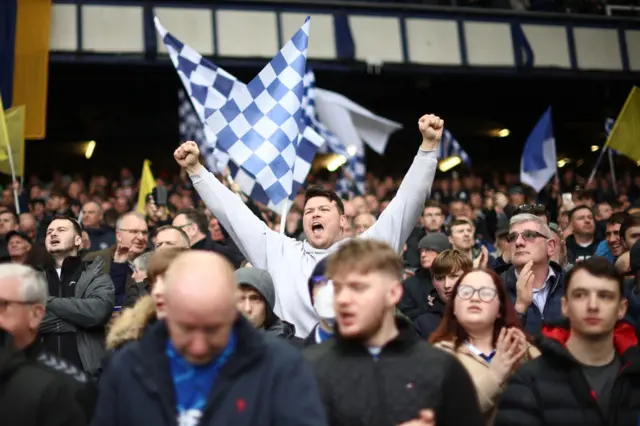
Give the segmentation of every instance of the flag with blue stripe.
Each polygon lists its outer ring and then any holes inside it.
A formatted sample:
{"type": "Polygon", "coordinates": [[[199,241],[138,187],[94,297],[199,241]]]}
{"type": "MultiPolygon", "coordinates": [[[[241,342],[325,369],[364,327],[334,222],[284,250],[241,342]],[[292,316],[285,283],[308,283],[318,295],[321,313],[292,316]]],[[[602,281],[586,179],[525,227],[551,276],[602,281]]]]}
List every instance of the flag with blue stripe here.
{"type": "Polygon", "coordinates": [[[459,157],[464,164],[470,165],[471,161],[469,156],[462,148],[458,141],[456,140],[448,129],[444,129],[441,141],[439,147],[438,158],[442,159],[450,157],[455,156],[459,157]]]}
{"type": "MultiPolygon", "coordinates": [[[[228,166],[232,176],[243,192],[248,195],[255,201],[268,205],[268,197],[262,188],[256,184],[256,178],[229,160],[229,154],[217,146],[217,137],[209,127],[204,126],[205,120],[222,107],[227,102],[234,90],[243,91],[247,86],[232,75],[203,57],[187,45],[181,42],[167,31],[156,17],[155,22],[157,31],[160,35],[168,51],[169,55],[188,94],[195,111],[204,128],[205,140],[200,147],[202,155],[209,170],[220,173],[228,166]]],[[[296,146],[296,158],[293,171],[292,199],[303,184],[311,168],[311,163],[317,151],[326,141],[314,130],[312,126],[306,125],[296,146]]]]}
{"type": "Polygon", "coordinates": [[[521,170],[520,177],[522,182],[527,184],[533,188],[536,192],[540,192],[549,181],[557,173],[557,159],[551,113],[551,107],[549,107],[542,116],[527,139],[525,145],[521,160],[521,170]]]}
{"type": "Polygon", "coordinates": [[[301,147],[302,137],[306,126],[302,114],[303,78],[306,71],[306,62],[310,21],[308,17],[303,25],[259,74],[245,86],[235,85],[226,103],[205,120],[205,125],[217,138],[216,147],[230,155],[230,159],[252,179],[262,190],[252,191],[249,195],[276,211],[281,210],[284,202],[294,195],[294,168],[298,151],[301,147]]]}

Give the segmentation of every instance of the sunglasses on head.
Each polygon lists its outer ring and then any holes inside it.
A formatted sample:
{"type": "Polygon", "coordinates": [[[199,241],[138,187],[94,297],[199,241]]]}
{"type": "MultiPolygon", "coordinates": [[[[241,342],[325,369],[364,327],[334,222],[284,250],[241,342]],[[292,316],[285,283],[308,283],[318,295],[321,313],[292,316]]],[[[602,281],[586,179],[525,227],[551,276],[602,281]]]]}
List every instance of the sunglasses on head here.
{"type": "Polygon", "coordinates": [[[536,215],[545,214],[546,212],[546,206],[541,204],[525,204],[518,206],[516,214],[521,213],[530,213],[536,215]]]}
{"type": "Polygon", "coordinates": [[[506,239],[508,243],[514,243],[521,235],[525,242],[533,242],[536,238],[540,238],[549,239],[545,235],[539,232],[531,230],[526,230],[520,233],[516,232],[512,232],[507,235],[506,239]]]}

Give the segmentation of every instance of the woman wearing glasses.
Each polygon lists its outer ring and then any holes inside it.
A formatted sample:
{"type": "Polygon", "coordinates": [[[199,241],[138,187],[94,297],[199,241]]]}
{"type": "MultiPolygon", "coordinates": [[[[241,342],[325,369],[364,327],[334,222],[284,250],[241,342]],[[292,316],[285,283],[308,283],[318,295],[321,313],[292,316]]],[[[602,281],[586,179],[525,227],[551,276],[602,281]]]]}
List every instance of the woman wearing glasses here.
{"type": "Polygon", "coordinates": [[[481,408],[486,416],[488,425],[492,425],[497,400],[508,378],[522,362],[537,357],[540,352],[528,343],[528,339],[520,327],[518,317],[499,276],[490,270],[475,270],[466,273],[458,280],[452,291],[453,297],[448,301],[442,322],[429,340],[437,346],[455,355],[468,371],[475,385],[479,397],[481,408]]]}

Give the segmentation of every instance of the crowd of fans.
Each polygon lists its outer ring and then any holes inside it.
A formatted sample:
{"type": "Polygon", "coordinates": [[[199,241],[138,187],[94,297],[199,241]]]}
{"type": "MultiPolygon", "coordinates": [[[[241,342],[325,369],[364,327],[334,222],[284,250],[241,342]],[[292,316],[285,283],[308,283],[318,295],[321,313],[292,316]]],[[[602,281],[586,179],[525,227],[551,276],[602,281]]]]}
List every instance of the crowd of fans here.
{"type": "Polygon", "coordinates": [[[123,169],[117,181],[94,175],[86,185],[83,179],[58,176],[48,185],[33,179],[25,188],[5,188],[0,211],[0,242],[0,414],[12,425],[94,425],[173,424],[188,425],[389,425],[412,426],[457,425],[636,425],[640,408],[640,355],[636,330],[640,313],[640,179],[628,176],[614,184],[605,176],[588,183],[566,170],[540,194],[532,194],[511,175],[486,180],[472,174],[436,179],[436,148],[444,125],[438,117],[424,116],[419,123],[423,143],[403,181],[368,176],[367,194],[338,196],[329,181],[317,180],[296,198],[281,230],[279,217],[245,197],[229,179],[212,175],[199,164],[197,145],[185,142],[173,155],[183,171],[176,177],[161,176],[151,194],[144,194],[145,213],[135,212],[138,185],[131,172],[123,169]]]}

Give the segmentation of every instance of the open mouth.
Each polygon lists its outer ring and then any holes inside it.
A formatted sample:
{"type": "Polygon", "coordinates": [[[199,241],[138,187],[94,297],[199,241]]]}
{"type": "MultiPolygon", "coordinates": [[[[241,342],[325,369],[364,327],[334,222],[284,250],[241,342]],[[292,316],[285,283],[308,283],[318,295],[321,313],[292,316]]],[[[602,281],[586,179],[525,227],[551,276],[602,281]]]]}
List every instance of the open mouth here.
{"type": "Polygon", "coordinates": [[[355,315],[350,313],[341,313],[339,314],[340,322],[344,325],[348,325],[352,324],[355,320],[355,315]]]}
{"type": "Polygon", "coordinates": [[[319,222],[313,222],[311,226],[312,233],[317,235],[318,234],[322,233],[324,230],[324,226],[319,222]]]}

